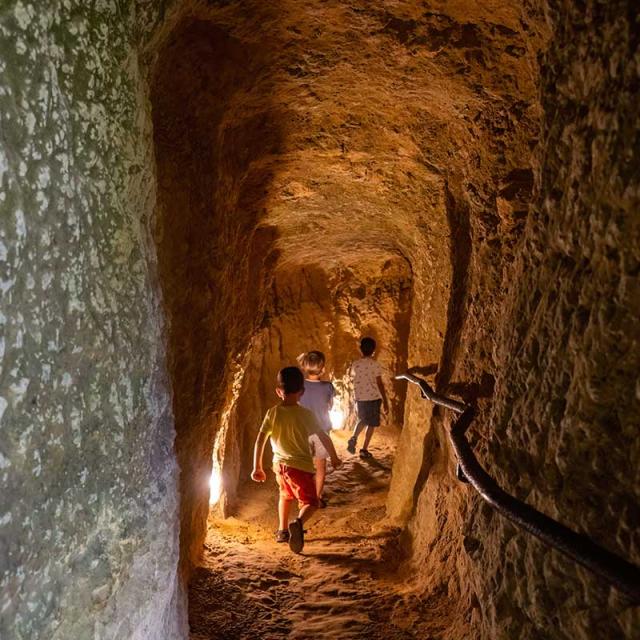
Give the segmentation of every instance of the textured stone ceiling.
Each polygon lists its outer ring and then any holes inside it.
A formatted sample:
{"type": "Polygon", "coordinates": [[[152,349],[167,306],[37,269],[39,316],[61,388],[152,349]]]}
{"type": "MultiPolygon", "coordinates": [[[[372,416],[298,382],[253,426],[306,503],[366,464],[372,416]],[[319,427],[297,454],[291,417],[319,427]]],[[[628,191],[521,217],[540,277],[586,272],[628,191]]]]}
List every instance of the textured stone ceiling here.
{"type": "MultiPolygon", "coordinates": [[[[411,260],[417,252],[416,229],[421,230],[420,251],[434,252],[433,242],[447,234],[443,202],[444,181],[472,170],[485,181],[496,181],[491,155],[512,153],[514,145],[492,139],[501,118],[528,130],[537,112],[532,98],[534,78],[525,54],[537,41],[525,32],[521,8],[509,2],[299,2],[289,0],[280,2],[215,2],[195,5],[182,20],[193,18],[213,24],[227,44],[202,55],[202,68],[191,68],[196,92],[206,85],[210,55],[226,89],[217,140],[232,139],[237,128],[251,127],[268,142],[269,151],[251,160],[243,180],[263,190],[259,225],[274,227],[284,262],[316,262],[332,268],[358,254],[402,253],[411,260]]],[[[244,201],[257,200],[257,194],[247,193],[244,201]]],[[[492,190],[480,184],[476,191],[492,190]]]]}

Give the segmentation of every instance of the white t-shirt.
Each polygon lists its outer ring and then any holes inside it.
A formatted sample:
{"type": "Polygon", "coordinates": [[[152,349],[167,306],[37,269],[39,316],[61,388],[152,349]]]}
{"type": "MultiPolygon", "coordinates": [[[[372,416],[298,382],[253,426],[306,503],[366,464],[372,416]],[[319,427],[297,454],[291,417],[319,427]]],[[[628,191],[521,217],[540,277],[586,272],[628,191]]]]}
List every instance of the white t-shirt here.
{"type": "Polygon", "coordinates": [[[376,380],[382,374],[382,368],[380,364],[371,357],[364,357],[353,362],[350,369],[353,382],[356,401],[368,401],[382,399],[376,380]]]}

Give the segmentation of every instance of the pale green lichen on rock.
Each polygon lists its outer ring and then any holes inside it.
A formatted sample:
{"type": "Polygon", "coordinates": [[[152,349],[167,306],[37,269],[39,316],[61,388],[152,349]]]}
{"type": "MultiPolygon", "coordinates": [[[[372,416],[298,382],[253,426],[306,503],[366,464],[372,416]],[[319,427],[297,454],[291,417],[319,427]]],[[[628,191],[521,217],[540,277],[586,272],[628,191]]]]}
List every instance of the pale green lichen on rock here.
{"type": "Polygon", "coordinates": [[[151,275],[154,258],[143,221],[150,213],[153,178],[148,117],[142,112],[147,94],[138,64],[137,38],[155,25],[158,17],[146,6],[142,25],[137,22],[137,3],[64,1],[49,3],[46,9],[36,2],[8,2],[0,10],[0,288],[1,292],[0,481],[4,489],[0,504],[0,636],[4,638],[135,638],[183,636],[177,611],[176,469],[171,450],[173,429],[161,349],[161,321],[151,275]],[[133,179],[147,188],[131,189],[133,179]]]}

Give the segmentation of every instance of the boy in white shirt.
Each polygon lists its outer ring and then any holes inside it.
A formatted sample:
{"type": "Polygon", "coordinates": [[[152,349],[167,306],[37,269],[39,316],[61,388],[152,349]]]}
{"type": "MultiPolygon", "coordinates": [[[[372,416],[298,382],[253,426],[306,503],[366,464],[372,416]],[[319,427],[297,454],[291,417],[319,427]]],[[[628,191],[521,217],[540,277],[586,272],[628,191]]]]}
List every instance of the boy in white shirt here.
{"type": "Polygon", "coordinates": [[[388,403],[385,389],[382,380],[382,367],[373,357],[376,347],[376,341],[370,337],[364,337],[360,343],[360,349],[363,357],[355,361],[351,365],[350,370],[353,383],[358,416],[358,421],[348,442],[347,449],[350,453],[355,454],[359,434],[366,426],[366,431],[363,446],[359,453],[360,457],[364,459],[373,457],[368,449],[375,427],[379,426],[381,405],[388,414],[388,403]]]}

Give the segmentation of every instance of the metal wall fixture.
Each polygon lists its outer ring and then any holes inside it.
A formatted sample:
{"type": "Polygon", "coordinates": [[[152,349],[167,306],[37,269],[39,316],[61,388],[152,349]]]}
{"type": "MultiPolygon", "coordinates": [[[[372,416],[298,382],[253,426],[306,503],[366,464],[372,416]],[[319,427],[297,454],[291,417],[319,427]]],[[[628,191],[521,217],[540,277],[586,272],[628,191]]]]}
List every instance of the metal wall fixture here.
{"type": "Polygon", "coordinates": [[[458,478],[471,484],[485,501],[501,514],[526,531],[594,573],[631,599],[635,603],[640,603],[640,568],[595,543],[591,538],[576,532],[505,492],[480,464],[466,438],[466,432],[475,416],[473,407],[438,394],[423,380],[409,373],[395,376],[419,386],[424,398],[455,412],[459,417],[448,433],[458,464],[458,478]]]}

